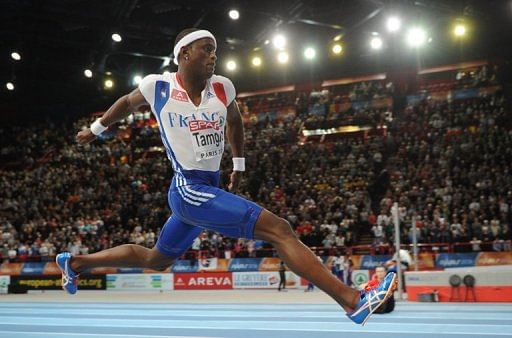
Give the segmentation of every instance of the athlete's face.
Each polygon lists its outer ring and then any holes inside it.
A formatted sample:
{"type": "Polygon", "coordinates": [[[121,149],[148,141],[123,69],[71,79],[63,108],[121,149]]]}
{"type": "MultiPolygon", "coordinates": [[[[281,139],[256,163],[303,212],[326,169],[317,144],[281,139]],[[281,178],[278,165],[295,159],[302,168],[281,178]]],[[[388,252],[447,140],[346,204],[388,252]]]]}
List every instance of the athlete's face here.
{"type": "Polygon", "coordinates": [[[376,274],[379,281],[382,281],[386,275],[386,270],[382,267],[377,267],[376,270],[376,274]]]}
{"type": "Polygon", "coordinates": [[[189,58],[190,64],[200,75],[204,75],[206,78],[210,78],[214,73],[216,58],[216,50],[214,42],[211,38],[204,38],[193,42],[189,51],[189,58]]]}

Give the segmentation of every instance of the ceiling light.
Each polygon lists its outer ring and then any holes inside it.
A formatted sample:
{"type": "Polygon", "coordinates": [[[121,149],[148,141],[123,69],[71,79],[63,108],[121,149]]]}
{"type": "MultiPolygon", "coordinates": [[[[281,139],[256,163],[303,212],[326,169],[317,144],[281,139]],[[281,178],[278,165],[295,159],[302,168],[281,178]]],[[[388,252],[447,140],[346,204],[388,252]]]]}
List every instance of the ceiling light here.
{"type": "Polygon", "coordinates": [[[395,17],[389,17],[386,24],[388,31],[393,32],[395,32],[399,30],[401,26],[401,22],[399,18],[395,17]]]}
{"type": "Polygon", "coordinates": [[[459,24],[455,26],[454,31],[455,36],[460,37],[464,36],[466,32],[466,27],[464,25],[460,24],[459,24]]]}
{"type": "Polygon", "coordinates": [[[382,48],[383,42],[381,38],[377,37],[373,37],[370,41],[370,45],[372,49],[376,50],[380,50],[382,48]]]}
{"type": "Polygon", "coordinates": [[[12,82],[8,82],[6,85],[6,88],[10,91],[14,90],[14,88],[15,88],[13,83],[12,82]]]}
{"type": "Polygon", "coordinates": [[[227,70],[232,71],[236,70],[237,66],[236,62],[233,60],[229,60],[226,64],[226,66],[227,70]]]}
{"type": "Polygon", "coordinates": [[[335,54],[339,54],[341,53],[343,49],[341,45],[339,44],[334,44],[332,48],[332,52],[335,54]]]}
{"type": "Polygon", "coordinates": [[[286,45],[286,38],[281,34],[279,34],[275,36],[272,41],[275,48],[282,50],[286,45]]]}
{"type": "Polygon", "coordinates": [[[111,88],[115,85],[114,84],[113,80],[109,79],[108,79],[104,81],[105,88],[111,89],[109,88],[111,88]]]}
{"type": "Polygon", "coordinates": [[[84,74],[87,78],[91,78],[93,75],[92,71],[90,69],[86,69],[84,70],[84,74]]]}
{"type": "Polygon", "coordinates": [[[21,60],[21,55],[17,52],[13,52],[12,51],[11,56],[12,59],[17,61],[21,60]]]}
{"type": "Polygon", "coordinates": [[[288,62],[289,60],[289,56],[287,52],[282,51],[278,53],[278,62],[282,64],[284,64],[288,62]]]}
{"type": "Polygon", "coordinates": [[[315,58],[316,54],[315,48],[309,47],[305,49],[304,54],[305,58],[309,60],[311,60],[315,58]]]}
{"type": "Polygon", "coordinates": [[[416,27],[411,29],[410,29],[407,34],[407,40],[408,44],[412,47],[421,47],[427,40],[427,33],[423,29],[416,27]]]}
{"type": "Polygon", "coordinates": [[[238,20],[240,15],[239,16],[239,11],[234,9],[233,9],[229,11],[229,17],[233,20],[238,20]]]}
{"type": "Polygon", "coordinates": [[[252,60],[252,65],[258,67],[261,65],[262,61],[260,57],[254,57],[252,60]]]}
{"type": "Polygon", "coordinates": [[[112,33],[112,37],[111,35],[113,41],[117,42],[121,42],[122,40],[122,38],[120,34],[116,33],[114,33],[113,35],[112,33]]]}

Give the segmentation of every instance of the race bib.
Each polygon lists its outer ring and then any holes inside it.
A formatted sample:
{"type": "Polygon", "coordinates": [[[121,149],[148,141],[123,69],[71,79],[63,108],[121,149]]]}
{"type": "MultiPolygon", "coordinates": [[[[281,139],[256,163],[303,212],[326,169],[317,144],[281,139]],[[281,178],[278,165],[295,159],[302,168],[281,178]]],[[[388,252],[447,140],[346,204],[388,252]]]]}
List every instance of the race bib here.
{"type": "Polygon", "coordinates": [[[191,137],[196,160],[199,161],[222,156],[224,149],[224,127],[217,121],[194,120],[189,122],[189,129],[191,137]]]}

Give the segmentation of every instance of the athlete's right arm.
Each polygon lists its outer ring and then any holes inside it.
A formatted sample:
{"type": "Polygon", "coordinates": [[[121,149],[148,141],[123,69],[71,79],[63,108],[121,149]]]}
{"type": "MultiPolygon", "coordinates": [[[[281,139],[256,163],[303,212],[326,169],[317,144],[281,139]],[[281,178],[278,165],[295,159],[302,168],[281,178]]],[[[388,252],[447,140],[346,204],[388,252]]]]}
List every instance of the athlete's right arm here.
{"type": "MultiPolygon", "coordinates": [[[[125,118],[142,105],[147,105],[148,103],[139,89],[136,89],[128,94],[121,97],[109,108],[101,118],[100,122],[103,126],[107,127],[125,118]]],[[[85,144],[92,141],[97,137],[91,132],[90,127],[77,133],[76,139],[79,144],[85,144]]]]}

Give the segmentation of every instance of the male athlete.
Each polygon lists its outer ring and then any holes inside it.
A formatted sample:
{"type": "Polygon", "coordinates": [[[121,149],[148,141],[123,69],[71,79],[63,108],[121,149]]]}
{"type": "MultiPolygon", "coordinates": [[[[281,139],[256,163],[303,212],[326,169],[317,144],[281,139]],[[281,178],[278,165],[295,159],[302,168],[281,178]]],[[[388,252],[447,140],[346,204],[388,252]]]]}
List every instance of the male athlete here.
{"type": "Polygon", "coordinates": [[[231,145],[233,156],[233,171],[230,176],[229,191],[235,191],[245,170],[244,153],[244,131],[241,116],[235,98],[235,90],[231,81],[225,77],[214,75],[216,56],[216,39],[208,30],[186,29],[177,36],[174,49],[174,61],[178,66],[178,72],[146,76],[136,90],[118,99],[101,118],[97,119],[88,129],[79,132],[76,138],[78,143],[85,144],[91,142],[109,126],[123,119],[142,105],[149,105],[158,122],[162,140],[174,171],[174,176],[168,194],[168,201],[173,213],[163,226],[155,247],[151,249],[132,244],[123,245],[89,255],[72,256],[68,251],[58,255],[56,261],[62,271],[63,287],[70,294],[76,293],[78,274],[88,269],[98,267],[135,267],[164,270],[173,264],[191,245],[194,239],[205,229],[236,238],[260,239],[272,243],[280,257],[292,271],[312,282],[338,302],[347,312],[347,316],[356,323],[364,324],[370,316],[392,293],[396,287],[396,275],[391,274],[375,288],[367,292],[359,292],[340,282],[295,235],[288,222],[256,204],[236,195],[218,188],[220,175],[219,169],[226,138],[231,145]]]}

